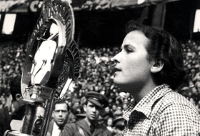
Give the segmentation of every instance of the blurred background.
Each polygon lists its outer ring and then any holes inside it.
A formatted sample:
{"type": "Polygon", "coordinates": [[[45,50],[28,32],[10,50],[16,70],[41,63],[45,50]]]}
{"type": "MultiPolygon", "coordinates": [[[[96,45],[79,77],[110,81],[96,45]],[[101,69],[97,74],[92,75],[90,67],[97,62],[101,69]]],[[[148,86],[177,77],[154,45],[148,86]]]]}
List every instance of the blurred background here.
{"type": "MultiPolygon", "coordinates": [[[[81,63],[80,75],[77,81],[74,82],[73,91],[74,89],[73,100],[69,93],[68,99],[74,115],[80,115],[82,111],[81,109],[82,99],[85,93],[91,90],[99,92],[107,96],[110,104],[105,113],[104,116],[99,119],[100,121],[104,120],[105,123],[111,130],[114,123],[115,125],[121,120],[122,111],[133,98],[127,93],[119,93],[119,89],[112,83],[112,63],[111,59],[119,50],[119,48],[125,35],[125,24],[130,20],[135,20],[141,23],[149,25],[162,27],[176,37],[183,48],[184,56],[184,63],[187,74],[185,77],[184,82],[176,91],[180,93],[193,103],[194,103],[199,111],[200,113],[200,0],[194,0],[191,1],[187,0],[68,0],[73,7],[75,19],[75,40],[79,46],[81,63]]],[[[10,114],[12,114],[12,105],[17,109],[21,104],[13,104],[13,102],[22,99],[21,95],[20,84],[21,76],[26,55],[26,44],[32,32],[40,13],[43,2],[42,0],[1,0],[0,3],[0,109],[7,107],[10,114]]],[[[123,129],[123,127],[118,124],[120,129],[123,129]]]]}

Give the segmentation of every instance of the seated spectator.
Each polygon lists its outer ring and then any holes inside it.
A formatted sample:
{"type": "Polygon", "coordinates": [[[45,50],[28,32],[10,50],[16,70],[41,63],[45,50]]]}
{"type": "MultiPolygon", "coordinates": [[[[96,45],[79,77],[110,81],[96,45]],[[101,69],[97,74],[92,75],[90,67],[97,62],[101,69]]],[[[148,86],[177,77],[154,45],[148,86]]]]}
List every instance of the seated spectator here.
{"type": "Polygon", "coordinates": [[[109,129],[112,133],[113,131],[113,118],[111,117],[110,116],[107,120],[106,124],[108,131],[109,129]]]}
{"type": "Polygon", "coordinates": [[[125,127],[125,119],[121,116],[117,116],[119,117],[114,118],[113,123],[113,127],[115,135],[116,136],[123,136],[123,131],[125,127]]]}

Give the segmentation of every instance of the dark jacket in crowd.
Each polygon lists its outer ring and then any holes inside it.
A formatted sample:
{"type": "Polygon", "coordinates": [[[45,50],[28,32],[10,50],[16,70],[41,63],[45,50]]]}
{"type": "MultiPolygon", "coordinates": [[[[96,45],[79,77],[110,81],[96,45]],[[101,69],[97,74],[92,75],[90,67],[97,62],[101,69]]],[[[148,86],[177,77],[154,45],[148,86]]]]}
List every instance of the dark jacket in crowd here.
{"type": "Polygon", "coordinates": [[[9,115],[8,108],[6,107],[1,109],[0,110],[0,136],[4,136],[3,135],[6,130],[10,130],[11,128],[10,129],[11,116],[9,115]]]}
{"type": "Polygon", "coordinates": [[[97,125],[93,133],[94,134],[91,134],[89,125],[88,124],[85,119],[83,119],[79,121],[78,122],[65,125],[64,129],[63,130],[62,136],[111,136],[113,135],[105,126],[101,125],[97,125]]]}

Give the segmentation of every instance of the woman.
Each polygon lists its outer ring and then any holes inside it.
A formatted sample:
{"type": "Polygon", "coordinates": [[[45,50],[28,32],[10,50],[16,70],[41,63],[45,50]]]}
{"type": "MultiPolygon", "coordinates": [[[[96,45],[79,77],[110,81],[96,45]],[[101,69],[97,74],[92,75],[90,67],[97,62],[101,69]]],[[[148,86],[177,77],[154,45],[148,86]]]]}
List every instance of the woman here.
{"type": "Polygon", "coordinates": [[[150,135],[156,136],[171,135],[196,135],[200,134],[200,117],[194,106],[186,99],[182,96],[174,91],[181,83],[185,73],[183,69],[183,60],[182,51],[175,38],[167,32],[162,29],[136,24],[132,20],[127,26],[127,34],[125,37],[121,46],[121,51],[114,58],[115,64],[114,83],[123,90],[131,94],[136,99],[128,106],[123,115],[127,122],[124,132],[124,136],[137,135],[150,135]]]}

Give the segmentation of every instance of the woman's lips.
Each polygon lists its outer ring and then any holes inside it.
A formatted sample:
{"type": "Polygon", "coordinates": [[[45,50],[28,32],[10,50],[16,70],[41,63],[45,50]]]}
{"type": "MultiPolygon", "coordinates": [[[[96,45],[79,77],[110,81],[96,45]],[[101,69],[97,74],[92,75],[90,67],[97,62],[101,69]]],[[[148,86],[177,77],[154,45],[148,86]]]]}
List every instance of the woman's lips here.
{"type": "Polygon", "coordinates": [[[121,69],[117,68],[114,68],[113,74],[114,76],[115,77],[117,73],[121,72],[121,69]]]}
{"type": "Polygon", "coordinates": [[[114,68],[114,73],[117,72],[121,71],[122,70],[118,68],[114,68]]]}

